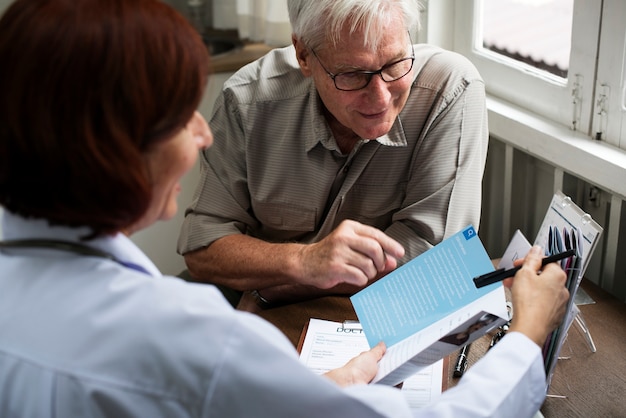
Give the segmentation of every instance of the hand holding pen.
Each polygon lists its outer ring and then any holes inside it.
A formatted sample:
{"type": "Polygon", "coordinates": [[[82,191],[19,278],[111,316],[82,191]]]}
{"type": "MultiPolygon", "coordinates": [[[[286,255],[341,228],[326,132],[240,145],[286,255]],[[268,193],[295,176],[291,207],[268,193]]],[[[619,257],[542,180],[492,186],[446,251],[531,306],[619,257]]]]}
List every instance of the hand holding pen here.
{"type": "MultiPolygon", "coordinates": [[[[501,281],[507,278],[512,277],[523,267],[520,265],[506,270],[504,269],[499,269],[495,271],[478,276],[473,279],[476,287],[479,288],[501,281]]],[[[577,250],[571,249],[566,251],[543,258],[541,262],[542,266],[574,256],[577,250]]]]}
{"type": "Polygon", "coordinates": [[[513,279],[505,279],[504,285],[511,288],[512,305],[514,312],[508,333],[515,332],[520,332],[542,347],[549,333],[556,329],[562,321],[566,310],[567,302],[569,298],[569,292],[565,285],[567,276],[558,263],[543,263],[541,247],[534,246],[524,259],[524,263],[513,279]]]}

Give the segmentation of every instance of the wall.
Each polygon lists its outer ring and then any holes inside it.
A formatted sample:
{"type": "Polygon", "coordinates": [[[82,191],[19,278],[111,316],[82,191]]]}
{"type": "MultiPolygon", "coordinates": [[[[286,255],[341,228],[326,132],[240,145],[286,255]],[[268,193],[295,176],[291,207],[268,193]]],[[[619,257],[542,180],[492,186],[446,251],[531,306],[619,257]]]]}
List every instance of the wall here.
{"type": "MultiPolygon", "coordinates": [[[[212,27],[218,29],[235,29],[238,25],[236,9],[237,6],[235,1],[229,0],[204,0],[205,6],[207,8],[206,15],[211,17],[210,22],[206,22],[208,27],[212,27]]],[[[161,0],[174,7],[188,18],[188,0],[161,0]]],[[[0,0],[1,1],[8,1],[6,0],[0,0]]]]}
{"type": "MultiPolygon", "coordinates": [[[[211,8],[213,18],[211,24],[215,27],[221,29],[237,28],[236,2],[231,0],[204,0],[207,5],[211,8]]],[[[188,0],[161,0],[180,11],[183,15],[187,16],[187,6],[188,0]]],[[[14,1],[12,0],[0,0],[0,14],[14,1]]]]}
{"type": "MultiPolygon", "coordinates": [[[[10,3],[12,3],[12,0],[0,0],[0,15],[2,15],[10,3]]],[[[3,235],[2,232],[2,226],[0,222],[0,238],[1,240],[3,235]]],[[[0,220],[2,217],[3,213],[3,209],[0,205],[0,220]]]]}

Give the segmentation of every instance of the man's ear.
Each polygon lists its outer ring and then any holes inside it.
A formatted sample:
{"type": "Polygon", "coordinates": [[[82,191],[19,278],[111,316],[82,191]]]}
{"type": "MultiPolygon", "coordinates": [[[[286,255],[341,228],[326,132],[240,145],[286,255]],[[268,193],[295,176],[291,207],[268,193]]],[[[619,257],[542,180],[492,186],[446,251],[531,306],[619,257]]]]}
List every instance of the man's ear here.
{"type": "Polygon", "coordinates": [[[310,51],[308,47],[300,40],[294,36],[292,36],[292,42],[295,48],[296,56],[302,72],[305,77],[308,77],[312,75],[312,72],[310,66],[310,61],[312,56],[310,51]]]}

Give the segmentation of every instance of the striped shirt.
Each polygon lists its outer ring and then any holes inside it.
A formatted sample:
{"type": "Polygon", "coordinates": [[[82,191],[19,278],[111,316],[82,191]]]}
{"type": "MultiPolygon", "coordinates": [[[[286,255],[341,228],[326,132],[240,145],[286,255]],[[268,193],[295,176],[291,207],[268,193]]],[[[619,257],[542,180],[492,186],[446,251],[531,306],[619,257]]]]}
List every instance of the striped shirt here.
{"type": "Polygon", "coordinates": [[[401,263],[411,259],[469,224],[479,227],[481,200],[481,185],[488,144],[488,134],[484,84],[474,66],[461,55],[431,46],[415,45],[415,77],[407,102],[390,131],[376,140],[361,141],[348,156],[340,152],[323,115],[321,102],[311,79],[302,76],[293,47],[277,49],[241,69],[228,80],[216,102],[210,124],[214,135],[214,145],[202,153],[202,174],[192,203],[187,210],[178,245],[181,254],[203,247],[226,235],[245,234],[271,242],[318,242],[347,218],[382,229],[405,247],[406,254],[401,263]]]}

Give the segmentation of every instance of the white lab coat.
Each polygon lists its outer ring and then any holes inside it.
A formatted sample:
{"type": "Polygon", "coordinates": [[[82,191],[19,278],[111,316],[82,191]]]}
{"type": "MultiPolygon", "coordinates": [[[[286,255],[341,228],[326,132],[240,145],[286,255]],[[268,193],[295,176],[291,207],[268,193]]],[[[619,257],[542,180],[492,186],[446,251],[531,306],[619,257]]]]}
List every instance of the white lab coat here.
{"type": "MultiPolygon", "coordinates": [[[[465,416],[532,416],[543,400],[545,379],[539,348],[520,334],[507,336],[493,349],[488,358],[472,367],[459,386],[443,394],[438,403],[419,411],[411,411],[399,390],[379,385],[361,385],[342,390],[332,382],[309,371],[300,361],[292,345],[277,328],[254,315],[233,310],[213,286],[188,283],[173,277],[163,277],[142,252],[124,235],[94,240],[87,244],[143,267],[149,274],[131,269],[107,259],[48,249],[13,249],[0,251],[0,417],[77,417],[81,416],[124,417],[343,417],[465,416]]],[[[30,238],[52,238],[76,241],[86,230],[50,227],[43,221],[26,220],[6,212],[3,227],[5,239],[30,238]]]]}

